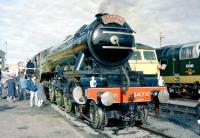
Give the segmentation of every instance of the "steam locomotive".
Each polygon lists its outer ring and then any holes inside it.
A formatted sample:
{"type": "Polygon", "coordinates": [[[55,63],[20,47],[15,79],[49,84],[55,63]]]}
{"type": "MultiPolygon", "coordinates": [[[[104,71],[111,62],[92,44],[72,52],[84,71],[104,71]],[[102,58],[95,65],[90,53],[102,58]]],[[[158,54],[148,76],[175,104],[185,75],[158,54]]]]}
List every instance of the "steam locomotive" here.
{"type": "Polygon", "coordinates": [[[200,79],[200,72],[199,68],[200,62],[200,42],[191,42],[189,43],[166,46],[159,49],[157,49],[157,54],[160,62],[163,67],[163,70],[161,70],[161,76],[163,76],[163,78],[168,87],[170,94],[171,97],[183,97],[187,98],[198,99],[200,96],[200,83],[199,85],[200,79]]]}
{"type": "Polygon", "coordinates": [[[166,99],[166,87],[143,87],[143,77],[142,73],[138,72],[129,71],[129,67],[127,66],[127,62],[132,53],[132,50],[135,45],[135,39],[134,41],[133,31],[124,19],[118,15],[104,14],[97,14],[95,20],[90,24],[84,25],[73,35],[66,38],[62,43],[38,53],[31,61],[36,65],[37,71],[42,80],[49,80],[49,93],[51,102],[56,102],[58,106],[63,107],[66,112],[74,112],[77,118],[84,118],[90,121],[91,125],[95,128],[99,129],[105,127],[110,119],[112,118],[121,120],[125,125],[133,125],[137,122],[143,122],[146,116],[145,111],[146,103],[150,102],[152,93],[156,92],[160,92],[160,96],[161,101],[166,99]]]}

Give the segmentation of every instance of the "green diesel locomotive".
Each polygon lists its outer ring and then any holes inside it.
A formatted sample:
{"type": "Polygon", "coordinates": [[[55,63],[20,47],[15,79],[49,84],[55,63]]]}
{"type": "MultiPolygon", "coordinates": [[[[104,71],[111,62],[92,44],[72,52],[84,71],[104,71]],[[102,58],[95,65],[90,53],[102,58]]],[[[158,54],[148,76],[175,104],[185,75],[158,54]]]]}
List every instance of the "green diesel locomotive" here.
{"type": "Polygon", "coordinates": [[[163,80],[164,80],[168,87],[168,90],[172,98],[173,97],[178,97],[176,96],[197,99],[199,98],[200,90],[200,84],[199,86],[200,78],[200,42],[192,42],[190,43],[189,43],[174,45],[165,46],[159,49],[156,50],[159,61],[161,65],[161,76],[163,76],[163,80]]]}

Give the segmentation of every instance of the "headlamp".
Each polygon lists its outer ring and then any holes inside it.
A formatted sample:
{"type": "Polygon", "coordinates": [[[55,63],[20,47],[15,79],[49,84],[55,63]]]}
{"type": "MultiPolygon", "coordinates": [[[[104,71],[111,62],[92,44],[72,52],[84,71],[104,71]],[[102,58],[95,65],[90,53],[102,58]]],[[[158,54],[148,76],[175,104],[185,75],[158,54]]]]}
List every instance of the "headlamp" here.
{"type": "Polygon", "coordinates": [[[99,97],[101,97],[101,101],[103,105],[108,106],[112,105],[114,102],[114,95],[110,92],[105,92],[99,97]]]}

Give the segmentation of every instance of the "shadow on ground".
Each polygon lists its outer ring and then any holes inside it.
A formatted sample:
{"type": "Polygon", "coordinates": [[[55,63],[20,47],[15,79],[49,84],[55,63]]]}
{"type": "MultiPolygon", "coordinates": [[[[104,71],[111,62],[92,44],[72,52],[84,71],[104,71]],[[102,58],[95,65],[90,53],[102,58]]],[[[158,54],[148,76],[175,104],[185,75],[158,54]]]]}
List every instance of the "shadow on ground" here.
{"type": "Polygon", "coordinates": [[[3,111],[13,109],[17,107],[15,106],[8,106],[7,104],[5,105],[1,105],[0,107],[0,111],[3,111]]]}

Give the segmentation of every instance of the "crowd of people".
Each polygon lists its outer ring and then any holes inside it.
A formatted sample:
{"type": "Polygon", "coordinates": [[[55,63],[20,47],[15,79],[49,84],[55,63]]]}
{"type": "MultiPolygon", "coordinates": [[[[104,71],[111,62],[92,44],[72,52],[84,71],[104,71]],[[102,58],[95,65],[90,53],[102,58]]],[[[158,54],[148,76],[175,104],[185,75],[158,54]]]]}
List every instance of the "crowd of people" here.
{"type": "Polygon", "coordinates": [[[27,77],[26,75],[22,74],[16,77],[17,76],[13,73],[9,73],[9,71],[6,71],[1,73],[1,78],[0,93],[0,97],[3,99],[7,99],[8,101],[12,103],[16,101],[19,101],[29,99],[30,96],[30,107],[36,106],[37,108],[41,107],[46,100],[47,99],[46,96],[44,89],[43,81],[39,79],[34,75],[29,76],[27,77]]]}

